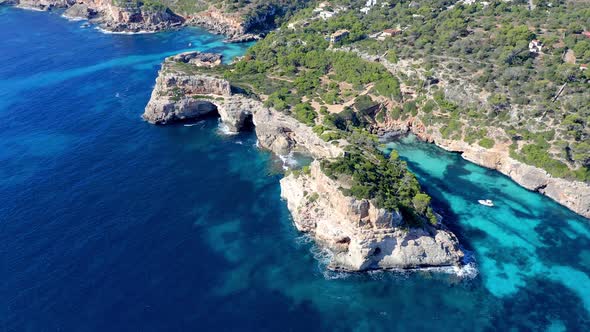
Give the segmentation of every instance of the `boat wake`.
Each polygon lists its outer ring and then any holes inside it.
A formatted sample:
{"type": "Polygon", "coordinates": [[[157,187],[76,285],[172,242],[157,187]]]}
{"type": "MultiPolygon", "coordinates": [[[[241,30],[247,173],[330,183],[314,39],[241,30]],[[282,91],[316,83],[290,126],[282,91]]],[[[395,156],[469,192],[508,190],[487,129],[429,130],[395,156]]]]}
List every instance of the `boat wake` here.
{"type": "Polygon", "coordinates": [[[187,127],[191,127],[199,125],[202,127],[203,126],[205,122],[204,120],[201,120],[195,123],[184,124],[183,126],[187,127]]]}

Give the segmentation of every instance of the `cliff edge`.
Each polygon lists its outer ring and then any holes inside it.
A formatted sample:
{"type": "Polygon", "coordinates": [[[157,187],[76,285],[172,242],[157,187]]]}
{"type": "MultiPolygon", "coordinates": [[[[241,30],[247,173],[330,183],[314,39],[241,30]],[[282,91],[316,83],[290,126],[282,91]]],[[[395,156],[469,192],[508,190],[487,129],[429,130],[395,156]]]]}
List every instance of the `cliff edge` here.
{"type": "Polygon", "coordinates": [[[343,194],[339,189],[341,185],[324,174],[317,160],[311,164],[309,174],[291,174],[281,180],[281,195],[287,202],[295,224],[298,230],[312,235],[317,242],[333,253],[329,268],[347,271],[362,271],[374,269],[405,269],[425,267],[455,266],[460,264],[464,255],[455,236],[441,225],[425,225],[421,227],[407,227],[400,212],[377,208],[370,200],[364,199],[359,200],[343,194]]]}
{"type": "Polygon", "coordinates": [[[218,114],[223,124],[231,131],[240,131],[250,124],[254,126],[260,147],[268,149],[280,156],[295,151],[303,151],[315,159],[308,173],[291,174],[281,180],[281,195],[287,202],[297,229],[312,235],[320,245],[331,251],[334,255],[329,268],[347,271],[363,271],[373,269],[403,269],[460,265],[463,257],[457,238],[440,224],[409,227],[399,212],[377,208],[369,199],[356,199],[343,194],[337,181],[331,179],[323,173],[318,160],[337,158],[344,155],[345,140],[327,143],[313,132],[312,128],[300,122],[288,114],[265,106],[259,101],[234,92],[228,81],[194,68],[216,66],[215,55],[191,52],[167,58],[162,65],[150,100],[142,117],[152,124],[165,124],[197,118],[209,114],[218,114]]]}

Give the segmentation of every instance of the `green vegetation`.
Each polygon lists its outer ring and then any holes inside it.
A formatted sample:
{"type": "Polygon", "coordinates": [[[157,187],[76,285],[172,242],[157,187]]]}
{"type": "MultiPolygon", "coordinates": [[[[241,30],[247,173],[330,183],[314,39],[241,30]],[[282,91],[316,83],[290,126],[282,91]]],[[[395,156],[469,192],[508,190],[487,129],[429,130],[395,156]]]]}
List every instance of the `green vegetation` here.
{"type": "MultiPolygon", "coordinates": [[[[436,222],[428,196],[420,192],[420,185],[394,153],[389,159],[376,150],[375,136],[368,133],[388,128],[394,120],[422,122],[427,132],[447,139],[460,140],[489,149],[501,149],[512,141],[511,156],[525,163],[543,168],[555,176],[590,181],[590,70],[581,71],[578,64],[590,62],[590,39],[581,35],[582,31],[590,29],[590,8],[574,2],[535,3],[537,9],[529,10],[525,1],[477,3],[469,5],[453,0],[396,1],[373,7],[366,15],[360,11],[364,1],[332,0],[330,5],[347,9],[326,20],[317,17],[311,7],[285,16],[289,21],[250,48],[242,60],[234,65],[222,68],[224,77],[235,86],[264,100],[266,105],[292,116],[309,126],[323,140],[337,145],[342,138],[352,145],[345,157],[321,162],[324,172],[342,183],[345,193],[361,198],[371,199],[379,207],[399,210],[410,223],[436,222]],[[402,32],[382,40],[371,38],[372,34],[398,26],[402,32]],[[350,35],[331,45],[327,38],[339,29],[347,29],[350,35]],[[534,38],[543,42],[542,55],[529,51],[529,44],[534,38]],[[555,95],[562,86],[563,90],[556,100],[555,95]]],[[[238,6],[256,8],[244,2],[238,6]]]]}
{"type": "Polygon", "coordinates": [[[308,103],[300,103],[295,106],[294,111],[294,117],[301,122],[306,124],[312,127],[315,123],[315,119],[317,116],[312,106],[308,103]]]}
{"type": "Polygon", "coordinates": [[[405,162],[400,160],[394,153],[388,158],[376,150],[362,149],[352,146],[345,156],[332,161],[323,160],[321,164],[322,170],[327,176],[348,184],[347,188],[342,189],[345,195],[350,195],[358,199],[371,199],[377,207],[400,211],[409,225],[417,226],[426,221],[436,224],[437,220],[430,206],[430,197],[420,191],[420,186],[417,180],[407,169],[405,162]]]}
{"type": "Polygon", "coordinates": [[[477,143],[481,146],[485,148],[490,149],[495,145],[495,141],[493,139],[485,137],[486,138],[483,138],[477,143]]]}

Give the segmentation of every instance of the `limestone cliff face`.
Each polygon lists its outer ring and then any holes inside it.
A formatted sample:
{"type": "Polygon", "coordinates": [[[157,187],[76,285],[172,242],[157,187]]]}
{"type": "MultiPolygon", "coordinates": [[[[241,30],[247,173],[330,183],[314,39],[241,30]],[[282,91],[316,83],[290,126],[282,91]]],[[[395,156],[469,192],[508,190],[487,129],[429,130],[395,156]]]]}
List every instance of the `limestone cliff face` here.
{"type": "Polygon", "coordinates": [[[455,236],[441,226],[425,226],[421,228],[402,228],[402,216],[396,212],[377,208],[368,200],[359,200],[344,195],[339,189],[340,185],[322,173],[318,161],[313,161],[310,174],[290,175],[281,180],[281,196],[286,200],[296,226],[300,231],[309,233],[322,245],[328,248],[333,254],[329,268],[348,271],[360,271],[374,269],[403,269],[423,267],[459,265],[464,255],[455,236]]]}
{"type": "Polygon", "coordinates": [[[187,22],[188,24],[200,26],[212,32],[232,37],[246,33],[246,29],[242,18],[238,13],[232,14],[224,13],[213,6],[207,10],[187,17],[187,22]]]}
{"type": "Polygon", "coordinates": [[[255,15],[249,15],[245,19],[240,11],[231,13],[212,6],[208,9],[197,13],[182,15],[175,13],[165,6],[147,6],[137,2],[129,2],[120,0],[0,0],[0,4],[15,5],[22,8],[40,10],[51,10],[61,8],[66,8],[64,16],[71,19],[89,19],[99,24],[102,29],[107,31],[132,33],[143,32],[153,32],[170,29],[178,28],[184,25],[191,25],[200,26],[212,32],[228,36],[227,42],[244,42],[260,39],[260,34],[249,33],[250,30],[262,31],[268,28],[266,22],[272,19],[276,13],[276,8],[272,6],[266,7],[262,10],[255,11],[255,15]]]}
{"type": "Polygon", "coordinates": [[[590,219],[590,184],[578,181],[574,181],[553,177],[545,171],[537,167],[525,164],[510,157],[508,149],[504,147],[496,147],[488,149],[462,141],[444,139],[438,130],[429,130],[418,120],[412,118],[406,121],[399,121],[389,124],[387,130],[397,132],[412,132],[422,140],[433,143],[448,151],[461,153],[463,158],[478,165],[496,170],[509,177],[522,186],[533,191],[538,191],[575,212],[590,219]]]}
{"type": "Polygon", "coordinates": [[[42,10],[51,10],[57,8],[67,8],[64,16],[73,19],[92,19],[97,23],[105,30],[116,32],[152,32],[179,27],[184,23],[184,19],[165,8],[150,7],[134,4],[130,4],[109,0],[14,0],[17,6],[24,8],[28,8],[42,10]]]}
{"type": "Polygon", "coordinates": [[[215,66],[221,62],[220,56],[213,54],[205,54],[197,52],[189,52],[170,57],[165,60],[159,73],[149,102],[142,118],[151,123],[160,124],[194,118],[214,112],[218,109],[212,102],[216,97],[224,97],[231,95],[231,88],[227,81],[203,75],[197,75],[175,68],[175,64],[184,63],[200,66],[215,66]]]}
{"type": "MultiPolygon", "coordinates": [[[[312,164],[311,174],[297,176],[291,175],[281,180],[281,196],[286,199],[298,230],[312,234],[318,243],[334,253],[330,268],[351,271],[360,271],[372,269],[407,268],[434,266],[450,266],[460,264],[463,254],[454,235],[442,227],[427,226],[419,229],[405,229],[401,227],[402,217],[399,213],[376,208],[369,200],[358,200],[341,194],[338,183],[323,175],[317,161],[312,164]]],[[[346,142],[329,143],[322,140],[313,132],[312,128],[301,123],[289,115],[264,106],[261,102],[239,94],[233,94],[229,83],[225,80],[192,72],[183,65],[206,59],[212,60],[210,55],[196,54],[182,54],[165,60],[157,78],[155,87],[143,117],[151,123],[162,124],[196,117],[217,112],[222,122],[231,131],[239,131],[248,123],[253,123],[260,146],[280,155],[295,151],[303,151],[318,159],[339,157],[344,153],[342,147],[346,142]]]]}
{"type": "MultiPolygon", "coordinates": [[[[339,146],[326,142],[321,139],[313,132],[311,127],[307,126],[290,116],[270,108],[263,107],[253,114],[253,121],[255,126],[259,144],[263,147],[269,149],[277,154],[284,155],[292,151],[300,149],[304,150],[316,158],[335,158],[343,154],[343,149],[339,146]]],[[[343,141],[340,145],[344,145],[343,141]]]]}
{"type": "Polygon", "coordinates": [[[49,10],[57,8],[66,8],[74,4],[76,0],[15,0],[10,3],[22,8],[27,8],[41,10],[49,10]]]}
{"type": "Polygon", "coordinates": [[[211,54],[205,54],[197,52],[189,52],[167,58],[164,62],[157,78],[155,86],[143,116],[146,121],[156,124],[163,124],[195,118],[212,113],[217,112],[229,131],[237,132],[249,122],[254,123],[260,146],[281,155],[297,150],[307,152],[318,158],[333,158],[341,155],[343,151],[341,147],[321,140],[310,128],[288,115],[264,106],[261,102],[241,95],[232,93],[230,84],[226,80],[206,75],[191,73],[181,64],[189,64],[197,66],[213,66],[219,63],[220,59],[211,54]]]}

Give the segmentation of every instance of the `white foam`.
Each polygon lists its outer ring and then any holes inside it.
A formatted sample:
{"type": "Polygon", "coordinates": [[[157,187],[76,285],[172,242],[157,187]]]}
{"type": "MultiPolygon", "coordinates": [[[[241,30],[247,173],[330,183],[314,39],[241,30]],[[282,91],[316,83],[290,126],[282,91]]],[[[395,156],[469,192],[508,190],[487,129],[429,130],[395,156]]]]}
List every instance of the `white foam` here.
{"type": "Polygon", "coordinates": [[[64,14],[63,14],[60,16],[68,20],[69,21],[75,22],[79,21],[83,21],[87,19],[80,17],[74,17],[68,16],[64,14]]]}
{"type": "Polygon", "coordinates": [[[97,30],[103,33],[108,34],[128,35],[147,34],[157,33],[155,32],[157,31],[147,31],[143,30],[135,32],[130,32],[124,31],[120,32],[116,31],[112,31],[106,30],[100,27],[96,27],[96,31],[97,30]]]}
{"type": "Polygon", "coordinates": [[[224,122],[219,121],[218,129],[218,133],[224,135],[229,135],[227,136],[239,134],[237,133],[239,132],[231,131],[228,126],[223,123],[224,122]]]}
{"type": "Polygon", "coordinates": [[[304,234],[300,236],[294,239],[297,246],[303,246],[313,242],[313,238],[308,234],[304,234]]]}
{"type": "Polygon", "coordinates": [[[288,155],[280,155],[278,156],[281,160],[283,164],[282,168],[286,171],[293,167],[296,167],[298,164],[297,160],[294,157],[293,151],[292,153],[291,151],[288,155]]]}
{"type": "MultiPolygon", "coordinates": [[[[474,279],[479,273],[473,252],[463,249],[465,255],[462,266],[427,267],[411,269],[400,269],[372,270],[365,272],[375,280],[382,280],[386,275],[386,273],[395,273],[397,276],[406,277],[413,273],[422,272],[430,272],[454,275],[461,279],[474,279]]],[[[333,253],[328,249],[314,245],[310,250],[313,256],[318,262],[318,267],[326,280],[346,278],[354,274],[347,272],[330,270],[328,267],[333,258],[333,253]]],[[[313,241],[311,236],[306,235],[305,238],[301,236],[301,241],[313,241]]]]}
{"type": "Polygon", "coordinates": [[[45,12],[46,10],[38,8],[26,6],[27,5],[17,5],[16,7],[20,9],[35,11],[41,12],[45,12]]]}
{"type": "Polygon", "coordinates": [[[454,273],[459,277],[463,279],[473,279],[477,276],[479,272],[477,268],[475,263],[468,263],[463,266],[459,267],[454,267],[454,273]]]}

